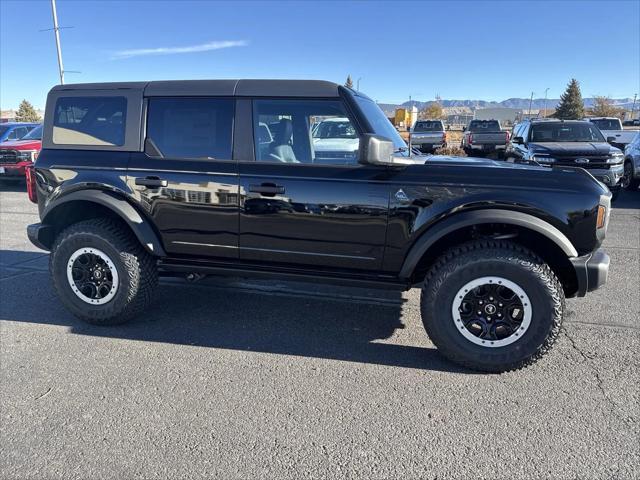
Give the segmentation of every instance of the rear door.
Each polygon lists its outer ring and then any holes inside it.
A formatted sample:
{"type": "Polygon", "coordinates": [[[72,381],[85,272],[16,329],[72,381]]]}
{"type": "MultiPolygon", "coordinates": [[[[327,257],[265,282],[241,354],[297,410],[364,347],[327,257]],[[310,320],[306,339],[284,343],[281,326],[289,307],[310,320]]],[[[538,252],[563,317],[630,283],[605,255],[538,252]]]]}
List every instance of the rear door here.
{"type": "Polygon", "coordinates": [[[148,99],[146,114],[146,134],[144,152],[132,153],[128,170],[128,183],[138,202],[152,218],[168,254],[233,259],[238,257],[238,210],[239,204],[237,163],[232,160],[232,141],[235,100],[231,98],[211,97],[153,97],[148,99]]]}
{"type": "Polygon", "coordinates": [[[247,114],[240,117],[253,122],[246,130],[254,138],[254,150],[244,152],[239,164],[241,198],[239,232],[240,259],[251,262],[265,262],[315,268],[373,270],[381,268],[384,250],[389,198],[388,172],[384,167],[357,164],[360,128],[340,99],[256,99],[242,101],[247,114]]]}

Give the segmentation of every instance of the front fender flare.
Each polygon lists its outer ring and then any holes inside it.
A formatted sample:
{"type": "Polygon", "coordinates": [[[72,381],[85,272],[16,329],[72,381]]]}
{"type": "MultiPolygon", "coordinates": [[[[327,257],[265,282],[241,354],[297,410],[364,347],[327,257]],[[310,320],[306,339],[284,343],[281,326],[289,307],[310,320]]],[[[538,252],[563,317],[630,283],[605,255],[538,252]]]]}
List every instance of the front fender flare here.
{"type": "Polygon", "coordinates": [[[470,211],[456,214],[435,224],[426,231],[422,235],[411,248],[406,257],[399,275],[402,278],[410,278],[418,263],[431,246],[446,235],[458,229],[481,224],[500,223],[524,227],[543,235],[559,247],[569,258],[578,256],[578,252],[568,238],[558,229],[544,220],[529,214],[515,211],[500,209],[487,209],[470,211]]]}
{"type": "Polygon", "coordinates": [[[45,207],[41,217],[44,225],[48,224],[47,220],[56,209],[61,206],[76,201],[80,201],[96,203],[111,210],[129,226],[145,249],[154,256],[166,256],[166,253],[158,236],[150,224],[139,211],[123,198],[114,194],[100,190],[92,189],[72,192],[63,195],[57,198],[45,207]]]}

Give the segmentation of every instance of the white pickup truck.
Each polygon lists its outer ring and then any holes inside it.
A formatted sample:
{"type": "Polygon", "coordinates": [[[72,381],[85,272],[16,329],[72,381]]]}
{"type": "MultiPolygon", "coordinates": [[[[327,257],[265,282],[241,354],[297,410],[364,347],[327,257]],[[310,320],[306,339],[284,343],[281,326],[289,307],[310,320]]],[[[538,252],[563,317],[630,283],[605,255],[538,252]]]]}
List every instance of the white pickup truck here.
{"type": "Polygon", "coordinates": [[[613,117],[593,117],[586,120],[588,120],[596,125],[603,135],[611,145],[624,151],[626,145],[632,142],[638,131],[632,130],[624,130],[620,119],[613,117]]]}

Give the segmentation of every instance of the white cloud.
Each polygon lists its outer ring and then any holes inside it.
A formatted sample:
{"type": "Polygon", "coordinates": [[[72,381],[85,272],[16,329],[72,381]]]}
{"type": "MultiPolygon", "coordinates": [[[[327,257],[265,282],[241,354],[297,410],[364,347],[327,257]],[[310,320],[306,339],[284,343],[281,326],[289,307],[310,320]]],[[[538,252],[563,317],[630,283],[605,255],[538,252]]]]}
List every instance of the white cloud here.
{"type": "Polygon", "coordinates": [[[242,40],[229,40],[227,41],[214,41],[203,44],[181,47],[164,47],[123,50],[114,52],[111,58],[114,59],[122,59],[140,56],[179,54],[201,52],[223,49],[227,48],[247,46],[249,42],[242,40]]]}

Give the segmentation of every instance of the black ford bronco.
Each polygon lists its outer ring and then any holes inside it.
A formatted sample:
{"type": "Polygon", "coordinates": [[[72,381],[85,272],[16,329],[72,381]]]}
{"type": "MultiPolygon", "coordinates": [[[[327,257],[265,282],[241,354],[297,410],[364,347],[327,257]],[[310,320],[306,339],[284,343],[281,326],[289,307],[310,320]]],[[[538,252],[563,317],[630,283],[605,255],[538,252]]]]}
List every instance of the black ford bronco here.
{"type": "Polygon", "coordinates": [[[610,259],[600,248],[607,228],[611,193],[581,167],[543,168],[488,160],[414,156],[375,102],[358,92],[325,81],[215,80],[58,85],[48,93],[42,150],[28,176],[29,197],[38,203],[41,223],[28,226],[28,236],[36,246],[50,251],[50,272],[61,302],[76,316],[91,323],[104,325],[124,322],[144,310],[161,275],[193,277],[216,275],[305,280],[373,288],[422,289],[421,309],[424,325],[432,341],[445,356],[467,367],[488,371],[510,370],[532,363],[547,351],[560,331],[566,297],[581,296],[605,283],[610,259]],[[335,126],[335,138],[315,135],[320,124],[335,126]]]}

